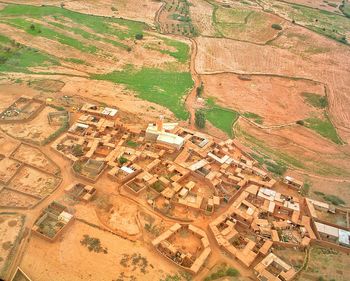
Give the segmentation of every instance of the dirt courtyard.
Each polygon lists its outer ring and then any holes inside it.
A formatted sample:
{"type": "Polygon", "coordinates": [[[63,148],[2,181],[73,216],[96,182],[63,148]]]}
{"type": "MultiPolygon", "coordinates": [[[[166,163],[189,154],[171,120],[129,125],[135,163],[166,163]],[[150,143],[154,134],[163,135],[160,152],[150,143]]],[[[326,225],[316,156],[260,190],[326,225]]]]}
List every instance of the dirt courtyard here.
{"type": "Polygon", "coordinates": [[[117,279],[122,271],[126,277],[134,276],[135,280],[157,280],[175,272],[179,269],[165,260],[160,258],[156,252],[151,250],[140,241],[136,242],[130,242],[112,234],[92,227],[77,221],[73,224],[60,240],[52,244],[33,236],[20,266],[26,272],[35,280],[40,281],[52,280],[53,281],[78,281],[82,280],[91,281],[99,280],[104,281],[117,279]],[[89,252],[88,249],[81,245],[80,241],[85,234],[100,239],[103,246],[107,248],[108,254],[101,253],[89,252]],[[144,263],[133,266],[124,262],[126,255],[134,255],[142,255],[142,260],[147,259],[147,266],[145,267],[144,263]],[[82,253],[85,259],[77,266],[75,266],[77,260],[80,260],[82,253]],[[141,272],[141,268],[145,268],[145,273],[141,272]],[[33,255],[37,257],[35,260],[32,259],[33,255]]]}

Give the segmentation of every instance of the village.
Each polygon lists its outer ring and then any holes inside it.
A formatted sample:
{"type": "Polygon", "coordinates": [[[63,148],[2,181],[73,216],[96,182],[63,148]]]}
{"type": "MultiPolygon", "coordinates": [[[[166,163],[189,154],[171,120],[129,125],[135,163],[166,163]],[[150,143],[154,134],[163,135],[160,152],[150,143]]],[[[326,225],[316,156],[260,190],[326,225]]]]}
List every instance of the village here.
{"type": "MultiPolygon", "coordinates": [[[[124,196],[130,205],[142,206],[151,214],[169,222],[166,226],[150,235],[143,235],[142,227],[152,229],[150,225],[142,224],[126,214],[126,208],[132,211],[132,206],[126,207],[121,203],[100,213],[102,228],[131,241],[137,241],[142,237],[158,257],[189,274],[194,281],[207,266],[211,255],[218,250],[237,262],[243,267],[252,271],[256,280],[267,281],[281,280],[286,281],[295,279],[303,268],[310,247],[316,245],[350,254],[350,218],[348,209],[303,197],[301,193],[304,183],[290,176],[277,179],[259,166],[257,162],[240,148],[234,140],[220,141],[209,135],[167,122],[161,116],[142,130],[134,124],[127,124],[120,120],[118,108],[86,103],[72,115],[64,111],[50,112],[47,120],[58,119],[57,129],[59,133],[53,132],[54,137],[48,136],[48,149],[56,155],[68,161],[70,170],[75,180],[69,183],[62,181],[62,173],[56,163],[32,143],[25,140],[5,145],[5,136],[1,146],[9,151],[0,151],[0,209],[21,210],[32,209],[39,205],[40,209],[31,227],[29,236],[33,235],[50,243],[61,243],[74,225],[83,221],[76,217],[75,206],[49,199],[56,189],[62,190],[69,200],[89,206],[93,204],[100,191],[101,180],[112,182],[113,189],[124,196]],[[304,257],[301,263],[291,263],[289,259],[278,254],[283,249],[294,249],[304,257]],[[66,126],[66,132],[59,129],[66,126]]],[[[31,120],[48,105],[23,96],[0,115],[0,124],[31,120]]],[[[0,223],[0,232],[5,240],[12,238],[12,251],[16,251],[16,239],[22,235],[23,218],[16,210],[10,214],[2,213],[0,218],[12,216],[18,220],[15,233],[0,223]]],[[[19,266],[9,280],[31,280],[28,273],[19,266]]],[[[10,255],[2,252],[3,260],[10,255]]]]}

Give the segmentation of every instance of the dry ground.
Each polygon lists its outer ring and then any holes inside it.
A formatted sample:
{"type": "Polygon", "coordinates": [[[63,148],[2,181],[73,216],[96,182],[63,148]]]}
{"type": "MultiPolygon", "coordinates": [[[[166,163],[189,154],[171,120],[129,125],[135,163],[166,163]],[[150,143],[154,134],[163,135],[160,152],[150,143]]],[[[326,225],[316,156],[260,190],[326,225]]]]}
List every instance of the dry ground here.
{"type": "Polygon", "coordinates": [[[55,174],[59,172],[59,168],[51,161],[50,161],[44,153],[37,148],[25,144],[21,144],[12,156],[12,158],[45,171],[46,172],[51,174],[55,174]]]}
{"type": "Polygon", "coordinates": [[[21,263],[21,268],[36,280],[41,281],[50,280],[55,281],[102,280],[100,281],[116,280],[122,271],[126,276],[125,280],[130,280],[130,276],[134,276],[138,280],[157,280],[166,275],[176,272],[178,268],[172,265],[164,259],[160,258],[158,253],[153,250],[149,250],[147,246],[141,242],[130,242],[104,231],[89,226],[76,221],[67,231],[61,239],[55,243],[49,243],[37,237],[33,237],[21,263]],[[142,273],[138,265],[134,271],[132,265],[125,267],[119,263],[125,255],[135,254],[139,254],[146,258],[148,262],[146,273],[142,273]],[[79,243],[85,234],[100,239],[102,245],[108,249],[108,254],[90,252],[79,243]],[[77,260],[80,260],[82,253],[85,260],[76,266],[77,260]],[[31,257],[38,256],[35,260],[31,257]]]}
{"type": "Polygon", "coordinates": [[[319,280],[320,277],[322,277],[326,280],[333,280],[344,281],[348,279],[350,272],[348,265],[350,261],[349,256],[343,253],[328,249],[319,247],[312,247],[308,266],[304,272],[303,271],[300,277],[300,280],[310,281],[319,280]]]}
{"type": "Polygon", "coordinates": [[[49,107],[45,107],[34,119],[28,122],[24,123],[14,123],[4,124],[0,126],[1,130],[2,130],[9,135],[17,139],[29,142],[38,143],[39,144],[45,140],[52,134],[60,128],[60,125],[49,124],[47,114],[52,113],[57,111],[56,109],[49,107]]]}
{"type": "Polygon", "coordinates": [[[202,75],[201,78],[205,86],[204,91],[205,97],[214,97],[216,102],[220,105],[243,113],[248,112],[254,113],[262,117],[264,125],[275,125],[292,123],[313,116],[318,115],[321,111],[305,103],[301,93],[306,92],[313,93],[324,96],[324,88],[322,84],[306,80],[294,80],[281,77],[252,75],[246,80],[242,80],[239,75],[228,73],[214,75],[202,75]]]}
{"type": "Polygon", "coordinates": [[[19,214],[8,214],[0,213],[0,272],[0,277],[3,277],[3,272],[7,270],[8,264],[11,260],[13,256],[12,252],[17,245],[17,239],[18,239],[23,226],[23,216],[19,214]]]}
{"type": "Polygon", "coordinates": [[[250,144],[255,149],[266,155],[270,155],[275,158],[283,160],[287,163],[300,169],[305,170],[310,173],[321,175],[332,178],[348,178],[350,169],[349,152],[349,146],[339,146],[319,137],[309,130],[300,126],[287,127],[270,130],[262,130],[242,119],[240,119],[235,127],[235,132],[238,139],[244,143],[250,144]]]}
{"type": "Polygon", "coordinates": [[[340,0],[332,0],[328,1],[320,0],[288,0],[285,2],[292,3],[293,3],[315,8],[328,11],[337,13],[341,13],[338,7],[334,7],[330,5],[328,5],[328,3],[332,3],[338,5],[338,6],[341,5],[342,1],[340,0]]]}

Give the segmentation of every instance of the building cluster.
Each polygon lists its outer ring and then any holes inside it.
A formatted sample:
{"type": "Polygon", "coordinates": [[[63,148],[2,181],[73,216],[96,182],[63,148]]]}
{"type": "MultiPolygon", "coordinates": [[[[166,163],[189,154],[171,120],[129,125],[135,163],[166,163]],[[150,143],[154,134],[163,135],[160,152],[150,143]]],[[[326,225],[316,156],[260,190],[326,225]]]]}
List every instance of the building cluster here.
{"type": "MultiPolygon", "coordinates": [[[[254,271],[260,280],[290,280],[298,273],[295,269],[273,253],[274,246],[303,249],[313,243],[333,247],[350,253],[349,235],[349,213],[326,204],[302,197],[300,193],[303,183],[291,177],[285,177],[283,181],[276,181],[265,171],[257,166],[257,162],[243,152],[230,140],[219,142],[207,135],[181,127],[174,123],[165,123],[162,117],[154,124],[150,124],[144,130],[125,124],[118,119],[116,109],[88,104],[81,109],[83,113],[64,135],[57,139],[52,145],[53,149],[73,162],[73,169],[77,176],[94,182],[106,171],[108,177],[120,184],[122,189],[138,200],[143,200],[155,210],[169,217],[176,218],[178,209],[186,210],[187,214],[200,213],[208,218],[215,213],[216,217],[208,226],[218,246],[247,267],[254,267],[254,271]],[[319,213],[320,209],[328,215],[345,215],[345,225],[336,225],[324,221],[319,213]]],[[[205,232],[191,224],[176,224],[152,242],[153,246],[168,259],[192,273],[197,273],[203,266],[211,251],[210,245],[205,232]],[[182,247],[176,246],[172,241],[184,228],[200,239],[201,245],[193,252],[189,253],[182,247]]],[[[75,193],[79,198],[92,197],[91,188],[75,184],[66,190],[75,193]]]]}
{"type": "MultiPolygon", "coordinates": [[[[191,224],[187,225],[181,225],[178,223],[176,223],[166,231],[152,241],[152,245],[164,256],[180,266],[194,274],[196,274],[201,269],[211,252],[211,249],[209,245],[209,241],[205,232],[201,229],[191,224]],[[171,241],[176,239],[176,235],[177,236],[181,235],[181,231],[185,231],[184,230],[188,232],[192,235],[198,237],[196,238],[200,241],[200,245],[196,246],[193,253],[188,252],[185,245],[176,245],[171,241]]],[[[187,238],[187,243],[191,244],[191,238],[187,238]]]]}

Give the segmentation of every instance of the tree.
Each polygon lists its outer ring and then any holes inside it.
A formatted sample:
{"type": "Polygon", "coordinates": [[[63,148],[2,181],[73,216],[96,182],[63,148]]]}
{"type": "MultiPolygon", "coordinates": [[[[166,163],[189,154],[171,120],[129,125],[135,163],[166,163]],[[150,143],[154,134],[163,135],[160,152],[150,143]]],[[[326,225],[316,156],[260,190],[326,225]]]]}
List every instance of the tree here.
{"type": "Polygon", "coordinates": [[[31,31],[32,30],[35,30],[35,25],[32,23],[30,26],[31,31]]]}
{"type": "Polygon", "coordinates": [[[203,82],[202,81],[200,86],[196,88],[196,95],[197,97],[201,97],[203,92],[204,88],[203,82]]]}
{"type": "Polygon", "coordinates": [[[195,113],[195,124],[198,128],[203,129],[205,126],[206,118],[204,112],[201,110],[197,110],[195,113]]]}
{"type": "Polygon", "coordinates": [[[271,27],[276,30],[282,30],[282,26],[278,24],[272,24],[271,27]]]}

